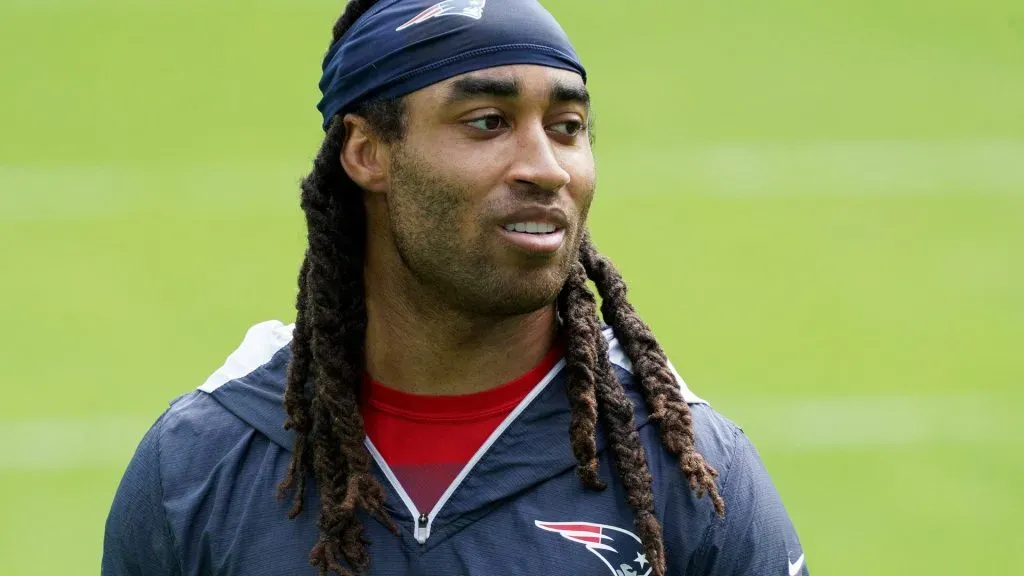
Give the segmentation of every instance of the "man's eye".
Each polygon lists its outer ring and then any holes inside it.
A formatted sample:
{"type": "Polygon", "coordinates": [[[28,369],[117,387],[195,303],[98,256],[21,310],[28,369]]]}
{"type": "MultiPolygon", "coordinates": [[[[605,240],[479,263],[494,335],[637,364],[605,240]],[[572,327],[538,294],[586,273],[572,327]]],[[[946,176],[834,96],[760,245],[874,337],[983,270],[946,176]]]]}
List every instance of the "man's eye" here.
{"type": "Polygon", "coordinates": [[[585,125],[579,121],[572,120],[558,123],[553,125],[551,129],[557,132],[570,136],[575,136],[580,134],[585,129],[585,125]]]}
{"type": "Polygon", "coordinates": [[[493,114],[474,119],[466,123],[470,126],[485,131],[494,131],[505,127],[506,123],[503,117],[493,114]]]}

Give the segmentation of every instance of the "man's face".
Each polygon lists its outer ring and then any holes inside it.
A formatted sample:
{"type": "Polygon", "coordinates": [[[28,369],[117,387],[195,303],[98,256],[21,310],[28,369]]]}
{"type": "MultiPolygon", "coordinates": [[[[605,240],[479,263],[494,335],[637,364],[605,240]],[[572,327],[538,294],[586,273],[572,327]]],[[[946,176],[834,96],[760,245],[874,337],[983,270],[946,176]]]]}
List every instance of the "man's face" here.
{"type": "Polygon", "coordinates": [[[387,206],[395,247],[404,263],[418,281],[455,306],[477,314],[502,315],[529,313],[555,301],[578,251],[595,186],[595,169],[589,134],[589,102],[582,79],[575,73],[540,66],[516,65],[477,71],[442,82],[406,96],[406,138],[391,146],[387,206]]]}

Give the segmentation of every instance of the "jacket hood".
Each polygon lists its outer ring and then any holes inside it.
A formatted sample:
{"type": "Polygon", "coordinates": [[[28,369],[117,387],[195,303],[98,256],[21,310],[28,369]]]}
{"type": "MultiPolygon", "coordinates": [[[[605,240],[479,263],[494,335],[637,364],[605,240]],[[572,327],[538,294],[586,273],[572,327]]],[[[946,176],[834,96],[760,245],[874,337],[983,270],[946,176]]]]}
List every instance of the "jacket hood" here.
{"type": "MultiPolygon", "coordinates": [[[[284,403],[287,369],[291,356],[290,344],[295,324],[286,325],[279,321],[273,320],[257,324],[248,330],[241,344],[213,374],[199,387],[199,391],[210,395],[234,415],[284,449],[291,451],[294,445],[294,434],[284,429],[285,416],[284,403]]],[[[633,385],[632,366],[611,328],[605,327],[604,334],[609,343],[609,357],[636,408],[638,427],[647,424],[648,416],[643,399],[633,385]]],[[[562,371],[565,364],[562,360],[552,369],[552,373],[539,384],[538,388],[562,388],[562,371]]],[[[684,399],[691,404],[707,404],[704,400],[693,394],[670,362],[670,367],[678,380],[684,399]]],[[[568,401],[561,403],[555,402],[547,409],[539,411],[544,420],[564,411],[567,419],[568,401]]],[[[530,404],[543,394],[544,390],[534,390],[523,403],[530,404]]],[[[511,416],[523,417],[526,406],[520,406],[511,416]]]]}

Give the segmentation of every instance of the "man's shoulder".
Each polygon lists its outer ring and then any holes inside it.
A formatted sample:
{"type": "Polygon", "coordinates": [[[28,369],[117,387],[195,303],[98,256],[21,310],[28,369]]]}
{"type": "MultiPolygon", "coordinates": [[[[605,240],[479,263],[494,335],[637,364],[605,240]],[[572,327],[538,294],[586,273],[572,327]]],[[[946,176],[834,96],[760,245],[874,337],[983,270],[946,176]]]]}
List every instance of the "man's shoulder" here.
{"type": "Polygon", "coordinates": [[[165,487],[187,481],[187,477],[204,469],[208,471],[228,453],[234,445],[253,432],[252,427],[232,413],[208,394],[198,390],[176,397],[153,425],[148,434],[152,439],[152,446],[156,451],[160,472],[165,482],[165,487]]]}
{"type": "MultiPolygon", "coordinates": [[[[696,449],[708,464],[718,472],[720,482],[725,479],[737,458],[744,455],[750,442],[742,428],[706,402],[688,403],[696,449]]],[[[668,454],[667,450],[662,449],[657,452],[661,455],[662,464],[668,469],[678,472],[679,468],[675,457],[668,454]]],[[[661,447],[660,431],[655,425],[645,436],[661,447]]]]}
{"type": "MultiPolygon", "coordinates": [[[[151,528],[155,535],[167,538],[188,573],[204,573],[210,555],[221,556],[242,538],[251,543],[278,526],[270,519],[286,517],[287,505],[272,498],[284,474],[292,439],[283,428],[285,417],[282,399],[291,328],[278,322],[268,322],[250,328],[241,344],[199,388],[175,398],[142,439],[119,489],[114,525],[121,525],[126,517],[150,526],[166,526],[166,530],[151,528]],[[265,526],[255,527],[240,521],[253,518],[265,519],[265,526]],[[134,503],[145,496],[149,507],[140,511],[134,503]]],[[[304,530],[316,529],[311,522],[304,530]]]]}
{"type": "Polygon", "coordinates": [[[158,418],[153,427],[160,441],[162,451],[175,448],[178,444],[195,447],[195,440],[206,440],[217,435],[228,435],[238,430],[245,428],[244,423],[208,394],[198,390],[192,390],[173,399],[163,414],[158,418]]]}
{"type": "Polygon", "coordinates": [[[742,428],[709,404],[699,404],[690,406],[697,449],[708,462],[721,474],[726,472],[739,451],[743,450],[749,441],[746,437],[742,428]]]}
{"type": "MultiPolygon", "coordinates": [[[[747,440],[741,427],[719,412],[705,400],[693,392],[674,365],[669,360],[668,368],[676,380],[682,397],[688,405],[697,448],[708,463],[722,474],[727,471],[738,450],[742,450],[747,440]]],[[[605,329],[605,335],[609,342],[609,357],[634,406],[638,425],[642,429],[649,428],[644,436],[654,445],[661,445],[661,440],[657,433],[657,427],[649,426],[650,422],[648,407],[633,373],[633,366],[624,349],[610,329],[605,329]]],[[[662,450],[669,463],[673,460],[662,450]]]]}
{"type": "Polygon", "coordinates": [[[281,405],[289,344],[293,327],[277,321],[268,321],[256,325],[248,330],[240,345],[227,358],[198,388],[174,398],[153,426],[152,433],[156,435],[165,469],[168,460],[184,457],[194,460],[207,455],[214,457],[254,431],[261,432],[275,440],[283,438],[283,409],[281,405]]]}

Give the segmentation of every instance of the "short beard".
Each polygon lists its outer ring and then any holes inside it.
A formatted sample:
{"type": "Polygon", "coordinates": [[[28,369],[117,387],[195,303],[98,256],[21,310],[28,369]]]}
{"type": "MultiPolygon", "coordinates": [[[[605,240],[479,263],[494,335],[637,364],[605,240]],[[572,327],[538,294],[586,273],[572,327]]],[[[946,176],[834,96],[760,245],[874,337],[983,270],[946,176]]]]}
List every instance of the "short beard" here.
{"type": "Polygon", "coordinates": [[[567,279],[571,262],[577,259],[582,235],[578,230],[566,237],[570,249],[565,251],[561,261],[543,271],[523,272],[535,276],[530,282],[518,282],[516,276],[498,268],[491,260],[483,247],[475,244],[463,245],[455,232],[461,229],[459,218],[466,216],[467,204],[473,192],[438,174],[425,162],[411,154],[400,145],[393,148],[391,171],[393,188],[401,191],[389,197],[389,205],[392,233],[399,257],[419,284],[431,292],[432,297],[455,309],[486,317],[503,317],[527,314],[553,304],[567,279]]]}

